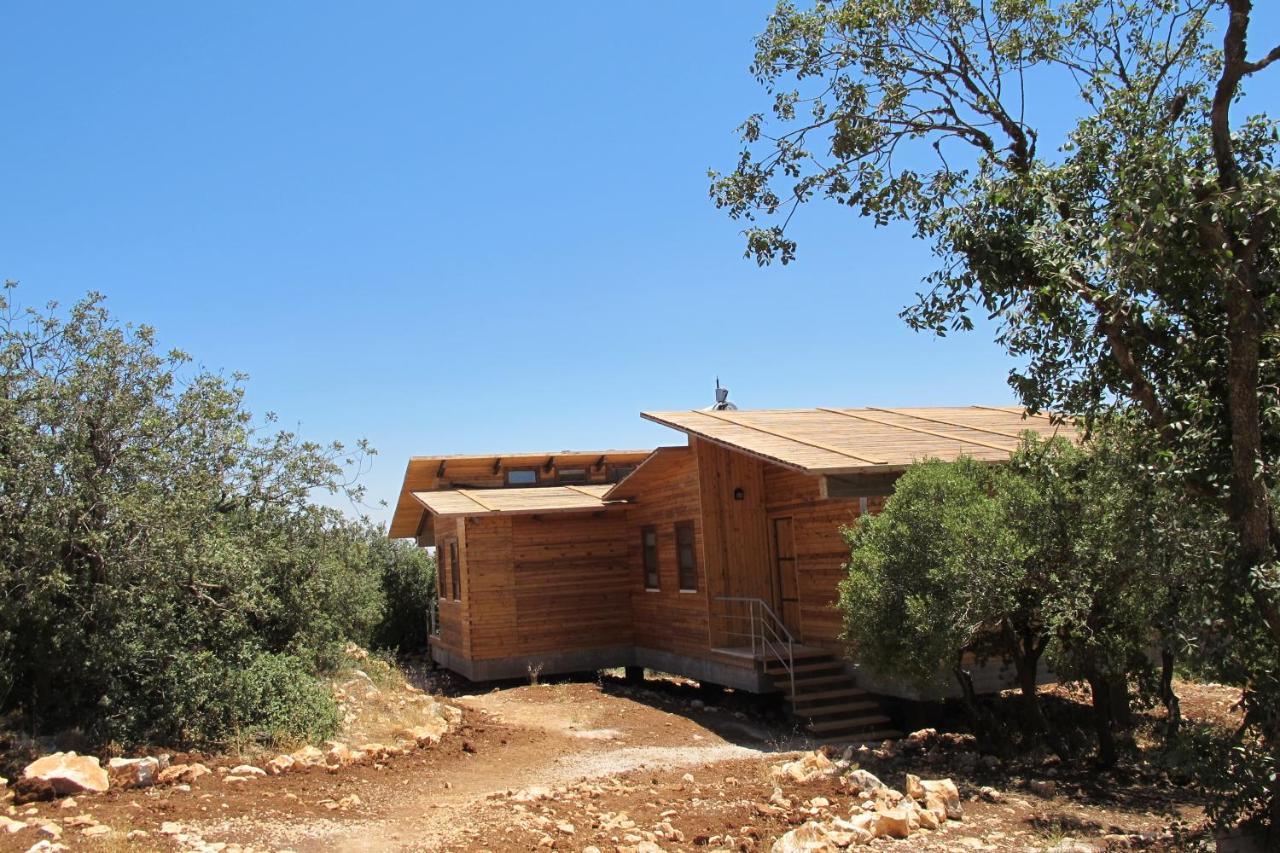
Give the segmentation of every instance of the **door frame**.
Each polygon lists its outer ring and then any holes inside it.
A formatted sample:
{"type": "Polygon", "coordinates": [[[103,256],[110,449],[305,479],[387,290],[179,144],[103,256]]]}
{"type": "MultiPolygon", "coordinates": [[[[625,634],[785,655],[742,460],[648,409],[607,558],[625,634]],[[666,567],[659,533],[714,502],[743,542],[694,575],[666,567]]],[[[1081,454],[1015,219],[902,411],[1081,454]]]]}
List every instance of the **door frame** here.
{"type": "Polygon", "coordinates": [[[795,517],[791,514],[779,514],[769,516],[768,528],[770,547],[769,561],[771,586],[773,593],[775,612],[797,642],[802,642],[800,607],[801,603],[795,533],[795,517]],[[790,557],[782,557],[777,525],[781,522],[786,522],[789,527],[790,539],[790,557]],[[786,590],[784,562],[790,562],[790,573],[794,597],[789,599],[785,594],[786,590]],[[788,610],[789,604],[791,608],[790,614],[788,610]]]}

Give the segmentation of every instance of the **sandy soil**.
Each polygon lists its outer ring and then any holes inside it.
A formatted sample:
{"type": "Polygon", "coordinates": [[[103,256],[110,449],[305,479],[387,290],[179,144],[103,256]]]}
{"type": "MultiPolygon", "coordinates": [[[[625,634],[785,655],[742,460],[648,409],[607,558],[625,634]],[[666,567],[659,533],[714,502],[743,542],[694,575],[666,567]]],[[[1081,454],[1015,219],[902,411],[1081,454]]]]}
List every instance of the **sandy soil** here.
{"type": "MultiPolygon", "coordinates": [[[[331,773],[322,769],[230,785],[215,775],[199,780],[186,792],[169,787],[83,798],[70,810],[58,802],[15,807],[14,815],[62,823],[62,841],[75,849],[208,849],[298,850],[436,850],[627,849],[645,841],[665,850],[766,849],[785,831],[823,813],[846,814],[857,802],[835,777],[785,787],[780,807],[770,771],[804,743],[788,738],[788,730],[723,703],[695,707],[689,692],[655,684],[639,689],[603,682],[514,687],[449,699],[466,710],[464,726],[432,749],[331,773]],[[109,835],[87,839],[72,822],[84,813],[113,830],[109,835]],[[126,842],[130,829],[148,833],[126,842]]],[[[1014,766],[975,761],[963,736],[927,753],[884,757],[862,752],[857,761],[899,789],[908,771],[926,778],[953,777],[960,787],[966,815],[942,831],[874,844],[906,850],[1038,850],[1078,840],[1100,849],[1184,849],[1166,830],[1173,822],[1194,823],[1202,814],[1194,793],[1149,768],[1129,767],[1107,774],[1061,768],[1053,758],[1020,759],[1014,766]]],[[[1230,721],[1230,690],[1205,688],[1183,706],[1188,718],[1208,714],[1230,721]]],[[[0,831],[0,849],[26,850],[40,837],[30,828],[8,836],[0,831]]]]}

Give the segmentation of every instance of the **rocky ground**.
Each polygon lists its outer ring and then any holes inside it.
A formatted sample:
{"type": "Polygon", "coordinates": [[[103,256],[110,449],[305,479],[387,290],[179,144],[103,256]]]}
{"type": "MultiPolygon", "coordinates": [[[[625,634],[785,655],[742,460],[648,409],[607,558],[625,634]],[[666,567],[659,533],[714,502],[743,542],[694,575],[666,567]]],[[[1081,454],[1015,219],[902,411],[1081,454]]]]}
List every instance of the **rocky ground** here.
{"type": "MultiPolygon", "coordinates": [[[[1065,767],[1040,754],[1004,761],[975,754],[968,736],[924,734],[893,749],[863,750],[829,762],[812,754],[775,718],[752,713],[745,697],[709,694],[685,685],[651,681],[638,688],[608,678],[600,682],[510,687],[446,700],[464,710],[464,720],[435,745],[340,766],[329,760],[273,777],[234,771],[245,758],[203,759],[212,772],[187,782],[6,807],[0,849],[27,850],[43,840],[85,850],[417,850],[771,850],[830,849],[857,841],[880,812],[896,810],[917,824],[906,839],[876,838],[868,846],[905,850],[1021,850],[1186,849],[1190,842],[1169,829],[1197,823],[1202,813],[1195,795],[1149,764],[1129,765],[1107,775],[1065,767]],[[950,820],[937,799],[910,799],[907,773],[925,780],[953,779],[959,809],[950,820]],[[874,775],[893,790],[877,794],[857,768],[874,775]]],[[[407,708],[366,674],[346,687],[353,727],[385,711],[384,721],[358,733],[372,738],[413,721],[407,708]]],[[[1234,693],[1226,688],[1184,685],[1184,714],[1193,720],[1232,721],[1234,693]]]]}

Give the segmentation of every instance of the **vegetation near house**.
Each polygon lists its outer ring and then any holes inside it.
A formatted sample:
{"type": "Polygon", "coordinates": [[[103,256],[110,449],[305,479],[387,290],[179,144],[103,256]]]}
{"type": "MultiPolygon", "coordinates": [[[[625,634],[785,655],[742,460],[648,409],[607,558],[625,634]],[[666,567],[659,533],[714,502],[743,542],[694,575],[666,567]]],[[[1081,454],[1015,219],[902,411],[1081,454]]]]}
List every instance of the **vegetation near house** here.
{"type": "Polygon", "coordinates": [[[1273,330],[1280,324],[1280,186],[1275,163],[1280,137],[1272,117],[1240,114],[1246,84],[1274,74],[1280,46],[1250,44],[1252,0],[1073,0],[1027,3],[849,1],[779,6],[759,38],[752,71],[770,92],[772,115],[754,114],[742,125],[743,152],[731,174],[713,174],[712,197],[734,217],[748,220],[747,251],[761,262],[792,259],[797,246],[784,227],[797,206],[815,198],[830,198],[881,224],[900,220],[932,244],[939,263],[906,319],[915,328],[939,333],[972,328],[975,311],[998,322],[997,341],[1022,364],[1009,381],[1027,406],[1091,418],[1131,405],[1156,452],[1154,463],[1182,498],[1223,514],[1233,536],[1211,579],[1213,613],[1227,667],[1240,675],[1247,714],[1231,770],[1239,808],[1280,832],[1280,522],[1274,503],[1280,424],[1273,412],[1280,367],[1273,330]],[[1064,139],[1054,141],[1028,117],[1028,105],[1062,101],[1054,82],[1077,91],[1079,119],[1064,139]]]}
{"type": "Polygon", "coordinates": [[[21,714],[26,730],[47,733],[75,727],[97,742],[204,745],[247,739],[280,740],[326,736],[338,722],[333,695],[316,677],[336,664],[346,641],[405,648],[426,644],[425,610],[435,571],[427,554],[385,539],[380,530],[315,503],[314,493],[351,491],[347,473],[367,447],[352,455],[339,445],[322,446],[254,422],[243,404],[242,380],[193,369],[183,353],[159,351],[153,330],[117,325],[94,295],[63,313],[18,310],[5,294],[0,308],[0,712],[21,714]]]}

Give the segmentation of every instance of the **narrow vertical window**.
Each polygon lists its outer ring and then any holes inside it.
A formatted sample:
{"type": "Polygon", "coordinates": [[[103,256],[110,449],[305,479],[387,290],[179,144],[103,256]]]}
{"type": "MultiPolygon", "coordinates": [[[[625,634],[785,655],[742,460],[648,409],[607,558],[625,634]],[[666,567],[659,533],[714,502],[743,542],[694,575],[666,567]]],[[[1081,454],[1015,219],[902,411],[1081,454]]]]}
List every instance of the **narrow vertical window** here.
{"type": "Polygon", "coordinates": [[[641,529],[643,562],[645,575],[645,588],[649,590],[658,590],[660,586],[658,559],[658,543],[656,527],[648,526],[641,529]]]}
{"type": "Polygon", "coordinates": [[[691,521],[680,522],[675,525],[677,559],[679,578],[679,590],[684,591],[697,591],[697,568],[694,526],[691,521]]]}
{"type": "Polygon", "coordinates": [[[461,601],[461,588],[460,569],[458,558],[457,544],[456,540],[450,540],[448,549],[454,600],[461,601]]]}
{"type": "Polygon", "coordinates": [[[437,584],[438,600],[447,600],[451,597],[449,586],[448,550],[446,541],[441,540],[437,548],[437,584]]]}

